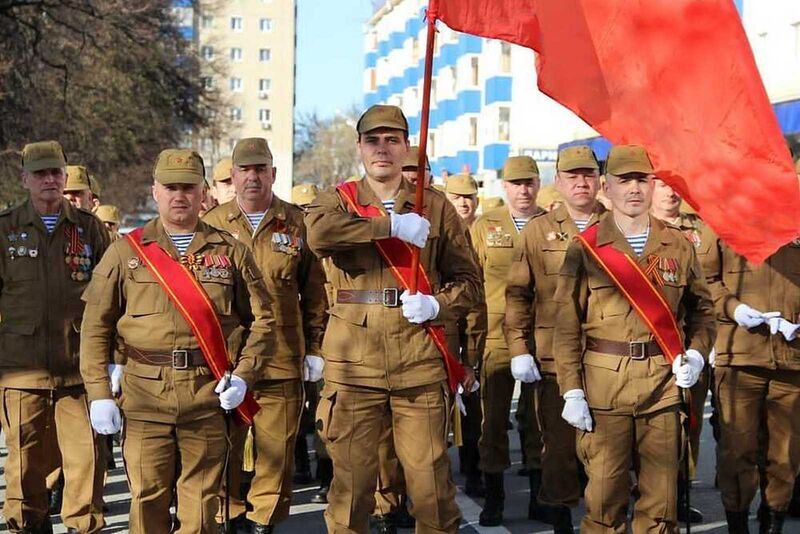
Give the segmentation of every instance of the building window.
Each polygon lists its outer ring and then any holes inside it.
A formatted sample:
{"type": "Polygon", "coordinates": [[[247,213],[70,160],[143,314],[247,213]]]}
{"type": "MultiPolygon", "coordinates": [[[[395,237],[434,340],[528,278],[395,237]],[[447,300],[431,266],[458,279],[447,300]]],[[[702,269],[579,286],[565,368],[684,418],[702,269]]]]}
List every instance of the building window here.
{"type": "Polygon", "coordinates": [[[419,38],[415,36],[412,40],[412,61],[414,62],[418,62],[420,57],[420,47],[419,38]]]}
{"type": "Polygon", "coordinates": [[[271,114],[269,109],[261,108],[263,109],[259,109],[259,115],[258,113],[259,121],[262,123],[266,123],[270,122],[271,118],[271,114]]]}
{"type": "Polygon", "coordinates": [[[242,118],[242,112],[241,108],[237,107],[233,107],[231,108],[230,109],[230,120],[234,122],[241,122],[242,118]]]}
{"type": "Polygon", "coordinates": [[[434,132],[429,132],[428,139],[428,145],[426,151],[431,159],[436,157],[436,145],[435,143],[436,137],[434,132]]]}
{"type": "Polygon", "coordinates": [[[272,31],[272,19],[266,18],[261,18],[259,22],[260,31],[263,32],[268,32],[272,31]]]}
{"type": "Polygon", "coordinates": [[[370,69],[370,90],[374,92],[377,88],[377,76],[376,69],[370,69]]]}
{"type": "Polygon", "coordinates": [[[243,30],[243,21],[242,17],[231,17],[231,30],[239,32],[243,30]]]}
{"type": "Polygon", "coordinates": [[[263,78],[259,80],[259,92],[263,93],[267,93],[270,91],[271,87],[271,79],[267,78],[263,78]]]}
{"type": "Polygon", "coordinates": [[[213,17],[209,15],[203,15],[202,17],[201,24],[203,29],[208,29],[213,27],[213,17]]]}
{"type": "Polygon", "coordinates": [[[209,60],[213,59],[214,55],[214,50],[212,46],[203,46],[201,49],[201,54],[204,59],[209,60]]]}
{"type": "Polygon", "coordinates": [[[469,134],[469,146],[475,146],[479,143],[477,142],[478,134],[478,117],[470,117],[469,120],[470,127],[469,134]]]}
{"type": "Polygon", "coordinates": [[[259,50],[259,61],[262,62],[266,62],[270,61],[271,57],[271,50],[266,48],[263,48],[259,50]]]}
{"type": "Polygon", "coordinates": [[[214,81],[213,77],[208,76],[203,78],[203,83],[204,89],[208,90],[212,90],[214,87],[214,81]]]}
{"type": "Polygon", "coordinates": [[[437,79],[432,79],[431,81],[430,96],[430,101],[433,102],[437,102],[437,79]]]}
{"type": "Polygon", "coordinates": [[[510,141],[510,111],[511,111],[509,107],[499,107],[499,124],[498,139],[501,141],[510,141]]]}
{"type": "Polygon", "coordinates": [[[479,85],[479,59],[477,56],[471,58],[471,64],[470,62],[471,70],[471,85],[475,86],[479,85]]]}
{"type": "Polygon", "coordinates": [[[370,50],[374,50],[378,48],[378,40],[377,33],[375,32],[371,32],[369,36],[370,42],[370,50]]]}
{"type": "Polygon", "coordinates": [[[230,60],[238,62],[242,61],[243,56],[241,48],[231,48],[230,53],[230,60]]]}
{"type": "Polygon", "coordinates": [[[501,42],[501,72],[506,73],[511,73],[511,45],[505,42],[501,42]]]}
{"type": "Polygon", "coordinates": [[[451,94],[454,95],[457,93],[457,85],[458,79],[456,66],[451,66],[449,70],[450,70],[451,85],[451,94]]]}
{"type": "Polygon", "coordinates": [[[800,20],[792,25],[794,34],[793,36],[794,42],[795,55],[795,59],[800,60],[800,20]]]}
{"type": "Polygon", "coordinates": [[[233,77],[231,78],[230,79],[230,90],[233,92],[242,92],[243,88],[243,86],[242,79],[237,77],[233,77]]]}

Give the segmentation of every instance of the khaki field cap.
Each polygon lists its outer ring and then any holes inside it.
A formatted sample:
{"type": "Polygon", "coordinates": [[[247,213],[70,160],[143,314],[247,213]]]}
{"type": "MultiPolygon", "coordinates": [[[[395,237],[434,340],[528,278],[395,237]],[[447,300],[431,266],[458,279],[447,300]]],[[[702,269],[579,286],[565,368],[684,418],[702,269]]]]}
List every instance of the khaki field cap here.
{"type": "Polygon", "coordinates": [[[232,156],[232,164],[236,166],[261,165],[272,165],[273,161],[273,156],[266,140],[267,139],[254,137],[252,138],[245,138],[238,141],[234,148],[232,156]]]}
{"type": "Polygon", "coordinates": [[[118,225],[121,223],[121,218],[119,210],[116,206],[112,205],[101,205],[96,208],[95,214],[102,222],[106,223],[110,223],[118,225]]]}
{"type": "MultiPolygon", "coordinates": [[[[404,159],[402,167],[404,171],[412,170],[416,170],[418,165],[419,153],[419,146],[411,146],[405,159],[404,159]]],[[[430,166],[427,155],[425,159],[426,165],[426,170],[430,170],[430,166]]]]}
{"type": "Polygon", "coordinates": [[[473,195],[478,193],[478,185],[474,178],[468,174],[460,174],[458,175],[453,175],[449,176],[445,184],[445,192],[460,195],[473,195]]]}
{"type": "MultiPolygon", "coordinates": [[[[550,184],[541,188],[538,193],[536,200],[537,205],[545,209],[549,209],[554,202],[563,202],[564,200],[561,194],[555,189],[554,185],[550,184]]],[[[589,168],[587,167],[574,167],[577,168],[589,168]]]]}
{"type": "Polygon", "coordinates": [[[525,180],[539,177],[539,171],[538,166],[534,159],[529,156],[512,156],[507,159],[503,167],[503,181],[525,180]]]}
{"type": "Polygon", "coordinates": [[[90,175],[89,180],[90,185],[90,189],[94,196],[100,197],[99,196],[101,192],[101,187],[99,181],[100,180],[97,180],[95,176],[90,175]]]}
{"type": "Polygon", "coordinates": [[[572,171],[578,169],[590,169],[599,170],[599,164],[593,151],[587,146],[583,145],[567,147],[559,151],[557,161],[557,171],[572,171]]]}
{"type": "Polygon", "coordinates": [[[363,134],[379,128],[387,128],[401,130],[408,132],[408,125],[407,120],[400,108],[396,106],[384,105],[374,105],[363,113],[358,122],[356,127],[359,134],[363,134]]]}
{"type": "Polygon", "coordinates": [[[495,208],[505,205],[503,198],[499,197],[488,197],[483,200],[481,204],[482,204],[484,212],[488,211],[495,208]]]}
{"type": "Polygon", "coordinates": [[[231,174],[232,162],[231,158],[223,158],[214,166],[213,171],[213,181],[224,181],[231,180],[231,174]]]}
{"type": "Polygon", "coordinates": [[[620,145],[612,147],[608,155],[606,167],[606,173],[616,176],[632,173],[652,174],[654,171],[652,164],[644,147],[637,145],[620,145]]]}
{"type": "Polygon", "coordinates": [[[195,151],[188,149],[165,149],[158,156],[154,169],[153,175],[155,180],[162,185],[179,184],[204,184],[204,167],[202,157],[195,151]]]}
{"type": "Polygon", "coordinates": [[[78,165],[70,165],[66,167],[67,177],[64,192],[88,190],[91,190],[90,178],[86,167],[78,165]]]}
{"type": "Polygon", "coordinates": [[[22,159],[23,169],[28,172],[33,172],[45,169],[58,168],[65,168],[67,164],[65,155],[62,146],[56,141],[43,141],[28,144],[23,148],[22,159]]]}
{"type": "Polygon", "coordinates": [[[293,187],[291,192],[292,198],[292,203],[299,206],[304,206],[310,204],[316,197],[318,193],[318,187],[313,184],[301,184],[293,187]]]}

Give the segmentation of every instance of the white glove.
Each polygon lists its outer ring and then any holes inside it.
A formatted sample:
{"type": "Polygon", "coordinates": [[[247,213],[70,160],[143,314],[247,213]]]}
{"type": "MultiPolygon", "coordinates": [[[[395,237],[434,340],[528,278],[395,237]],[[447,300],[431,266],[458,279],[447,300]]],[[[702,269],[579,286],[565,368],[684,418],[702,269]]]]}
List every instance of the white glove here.
{"type": "Polygon", "coordinates": [[[324,359],[316,355],[307,354],[304,359],[303,370],[303,380],[309,382],[318,382],[322,377],[325,363],[324,359]]]}
{"type": "Polygon", "coordinates": [[[118,433],[122,426],[122,418],[118,407],[115,401],[111,399],[103,399],[99,400],[95,400],[90,403],[90,421],[93,428],[98,434],[107,435],[112,435],[118,433]]]}
{"type": "Polygon", "coordinates": [[[763,313],[745,304],[739,304],[734,311],[734,319],[738,325],[749,329],[754,328],[767,322],[770,318],[779,317],[781,312],[769,312],[763,313]]]}
{"type": "Polygon", "coordinates": [[[440,310],[440,306],[437,300],[432,296],[419,293],[412,295],[406,290],[399,296],[402,303],[402,311],[404,316],[410,323],[421,324],[437,317],[440,310]]]}
{"type": "Polygon", "coordinates": [[[235,375],[231,375],[230,380],[230,385],[226,389],[226,378],[222,377],[214,390],[219,396],[220,406],[226,411],[234,409],[240,405],[244,399],[247,390],[247,386],[244,380],[235,375]]]}
{"type": "Polygon", "coordinates": [[[564,396],[565,404],[562,413],[562,418],[568,422],[572,426],[580,430],[591,432],[593,424],[588,404],[585,399],[584,391],[580,389],[574,389],[566,392],[564,396]]]}
{"type": "Polygon", "coordinates": [[[800,324],[794,324],[780,317],[771,317],[769,320],[770,331],[772,335],[776,335],[779,331],[787,341],[792,341],[797,338],[798,334],[800,331],[800,324]]]}
{"type": "MultiPolygon", "coordinates": [[[[466,416],[467,414],[466,408],[462,398],[464,391],[463,385],[459,384],[457,388],[455,399],[456,404],[458,408],[462,415],[466,416]]],[[[480,385],[477,379],[472,385],[470,393],[474,393],[479,389],[480,385]]]]}
{"type": "Polygon", "coordinates": [[[715,367],[716,353],[715,348],[714,350],[713,348],[708,357],[709,366],[713,368],[715,367]]]}
{"type": "Polygon", "coordinates": [[[511,372],[515,380],[525,383],[533,383],[542,379],[541,375],[531,354],[523,354],[512,357],[510,362],[511,372]]]}
{"type": "Polygon", "coordinates": [[[704,366],[704,361],[699,352],[693,349],[688,349],[684,355],[680,355],[676,357],[672,364],[672,371],[676,378],[676,385],[685,389],[691,388],[698,380],[701,372],[704,366]]]}
{"type": "Polygon", "coordinates": [[[112,364],[107,365],[108,374],[110,381],[110,386],[112,395],[116,397],[121,393],[121,382],[125,366],[120,364],[112,364]]]}
{"type": "Polygon", "coordinates": [[[391,236],[412,244],[420,248],[424,248],[430,231],[430,222],[423,217],[415,213],[411,213],[401,214],[391,213],[391,236]]]}

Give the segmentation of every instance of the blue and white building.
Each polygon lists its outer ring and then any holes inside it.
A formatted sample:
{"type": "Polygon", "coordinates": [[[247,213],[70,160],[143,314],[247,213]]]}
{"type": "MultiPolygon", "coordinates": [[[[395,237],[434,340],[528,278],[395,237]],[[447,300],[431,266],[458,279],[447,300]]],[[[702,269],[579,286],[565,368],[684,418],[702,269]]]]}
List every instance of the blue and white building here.
{"type": "MultiPolygon", "coordinates": [[[[435,176],[458,173],[468,168],[482,183],[484,196],[500,195],[502,190],[498,178],[504,161],[510,155],[529,154],[537,160],[545,183],[551,180],[555,170],[555,158],[559,147],[575,142],[588,142],[604,158],[610,145],[573,113],[537,90],[534,54],[531,50],[499,41],[457,33],[439,23],[434,61],[428,153],[435,176]]],[[[364,107],[383,102],[400,106],[408,116],[412,143],[418,143],[426,34],[425,11],[428,0],[386,0],[365,26],[364,89],[364,107]]],[[[789,141],[795,137],[800,145],[800,3],[796,0],[733,0],[739,10],[769,94],[775,104],[780,123],[789,141]]]]}

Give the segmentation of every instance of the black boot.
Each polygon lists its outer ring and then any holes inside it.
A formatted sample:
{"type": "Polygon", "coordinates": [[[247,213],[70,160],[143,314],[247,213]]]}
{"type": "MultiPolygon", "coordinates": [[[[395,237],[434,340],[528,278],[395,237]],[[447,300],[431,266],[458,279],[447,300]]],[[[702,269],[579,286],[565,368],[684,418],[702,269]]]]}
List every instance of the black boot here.
{"type": "Polygon", "coordinates": [[[466,475],[465,495],[476,498],[481,498],[485,496],[485,489],[483,483],[483,475],[479,467],[480,457],[477,442],[469,442],[460,447],[461,461],[460,465],[462,472],[466,475]]]}
{"type": "Polygon", "coordinates": [[[749,534],[748,521],[748,511],[738,512],[734,512],[726,511],[726,517],[729,534],[749,534]]]}
{"type": "Polygon", "coordinates": [[[554,529],[554,534],[574,534],[574,529],[572,523],[571,509],[566,506],[554,506],[550,508],[549,516],[550,515],[551,522],[554,529]]]}
{"type": "Polygon", "coordinates": [[[526,431],[521,429],[518,430],[519,435],[521,452],[521,468],[516,472],[520,476],[529,476],[530,473],[527,467],[527,457],[525,444],[526,436],[526,431]]]}
{"type": "Polygon", "coordinates": [[[272,534],[274,531],[274,525],[268,525],[256,523],[253,523],[253,531],[252,529],[253,534],[272,534]]]}
{"type": "Polygon", "coordinates": [[[396,527],[410,529],[416,527],[416,519],[409,513],[408,506],[408,497],[405,495],[401,495],[398,508],[394,513],[394,520],[396,527]]]}
{"type": "Polygon", "coordinates": [[[504,491],[504,476],[502,472],[500,473],[485,473],[486,498],[484,507],[479,516],[479,524],[482,526],[500,526],[503,521],[504,500],[505,496],[504,491]]]}
{"type": "Polygon", "coordinates": [[[786,513],[787,512],[781,512],[768,508],[767,507],[765,513],[759,518],[760,522],[760,533],[767,534],[782,534],[786,513]]]}
{"type": "Polygon", "coordinates": [[[297,436],[294,452],[295,460],[295,471],[293,481],[296,484],[307,484],[313,481],[310,469],[310,463],[306,436],[303,434],[297,436]]]}
{"type": "Polygon", "coordinates": [[[538,494],[541,487],[542,477],[542,471],[539,469],[532,469],[529,471],[530,491],[530,496],[528,514],[528,519],[544,522],[549,522],[549,516],[547,507],[538,503],[538,494]]]}
{"type": "Polygon", "coordinates": [[[788,509],[788,516],[796,518],[800,517],[800,476],[798,476],[795,481],[793,496],[788,509]]]}
{"type": "Polygon", "coordinates": [[[466,495],[475,498],[484,498],[486,494],[481,471],[476,472],[467,474],[464,491],[466,495]]]}
{"type": "Polygon", "coordinates": [[[328,502],[327,497],[333,477],[333,467],[332,460],[325,458],[319,458],[317,465],[317,477],[320,482],[319,490],[311,498],[311,503],[324,504],[328,502]]]}
{"type": "Polygon", "coordinates": [[[686,483],[681,473],[678,480],[677,517],[679,523],[686,523],[688,518],[689,524],[697,524],[703,522],[703,514],[696,508],[689,506],[688,511],[688,516],[687,518],[686,495],[686,483]]]}
{"type": "Polygon", "coordinates": [[[393,514],[387,514],[383,515],[377,515],[372,517],[374,522],[377,534],[397,534],[397,527],[395,523],[395,519],[393,514]]]}

